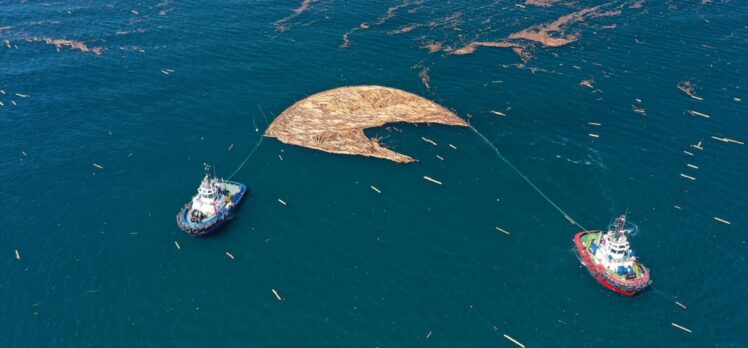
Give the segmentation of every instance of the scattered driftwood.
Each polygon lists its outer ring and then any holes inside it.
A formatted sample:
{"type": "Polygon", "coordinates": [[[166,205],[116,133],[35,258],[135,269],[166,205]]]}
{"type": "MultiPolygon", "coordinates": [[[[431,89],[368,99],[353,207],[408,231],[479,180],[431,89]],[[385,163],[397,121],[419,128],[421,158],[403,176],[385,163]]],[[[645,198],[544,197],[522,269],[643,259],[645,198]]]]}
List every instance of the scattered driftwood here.
{"type": "Polygon", "coordinates": [[[676,302],[674,303],[680,307],[685,310],[686,308],[687,310],[687,307],[681,303],[677,301],[675,301],[676,302]]]}
{"type": "Polygon", "coordinates": [[[703,99],[695,94],[695,86],[690,82],[692,81],[680,81],[682,82],[678,83],[677,88],[690,97],[697,100],[702,101],[703,99]]]}
{"type": "Polygon", "coordinates": [[[225,254],[232,260],[235,260],[235,256],[231,253],[227,251],[225,254]]]}
{"type": "Polygon", "coordinates": [[[413,158],[382,147],[377,140],[366,137],[362,130],[396,122],[421,123],[430,123],[459,126],[469,126],[466,122],[450,111],[429,100],[401,90],[378,86],[356,86],[333,89],[313,95],[296,103],[284,111],[274,120],[265,133],[266,137],[275,137],[281,142],[320,150],[331,153],[368,156],[386,159],[400,163],[415,162],[413,158]]]}
{"type": "Polygon", "coordinates": [[[64,39],[54,39],[47,37],[37,38],[39,37],[35,37],[30,40],[33,41],[38,42],[42,41],[49,45],[54,45],[59,53],[61,48],[66,46],[71,49],[75,49],[79,50],[83,52],[90,52],[96,55],[101,55],[103,51],[103,47],[97,47],[89,48],[84,42],[64,39]]]}
{"type": "Polygon", "coordinates": [[[288,204],[283,200],[279,198],[280,199],[277,199],[278,202],[285,206],[288,204]]]}
{"type": "Polygon", "coordinates": [[[381,190],[374,186],[370,186],[370,188],[374,191],[378,193],[381,193],[381,190]]]}
{"type": "Polygon", "coordinates": [[[594,80],[588,79],[589,80],[584,80],[580,82],[580,85],[586,87],[593,89],[594,89],[594,84],[593,86],[594,80]]]}
{"type": "Polygon", "coordinates": [[[96,163],[93,163],[93,166],[99,169],[104,169],[104,167],[96,163]]]}
{"type": "Polygon", "coordinates": [[[509,235],[511,234],[507,231],[499,227],[495,227],[495,229],[507,235],[509,235]]]}
{"type": "Polygon", "coordinates": [[[15,256],[17,260],[20,260],[21,258],[19,251],[16,248],[15,252],[15,256]]]}
{"type": "Polygon", "coordinates": [[[180,244],[176,241],[174,241],[175,247],[176,245],[177,250],[181,250],[181,248],[180,244]]]}

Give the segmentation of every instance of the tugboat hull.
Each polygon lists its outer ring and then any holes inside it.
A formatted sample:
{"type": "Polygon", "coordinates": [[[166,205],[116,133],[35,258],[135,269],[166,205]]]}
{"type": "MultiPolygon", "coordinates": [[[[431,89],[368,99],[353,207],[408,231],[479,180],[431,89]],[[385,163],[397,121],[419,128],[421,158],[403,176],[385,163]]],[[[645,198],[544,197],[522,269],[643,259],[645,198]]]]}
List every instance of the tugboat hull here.
{"type": "Polygon", "coordinates": [[[639,278],[631,280],[616,279],[604,266],[597,264],[593,261],[592,256],[582,241],[582,237],[588,234],[595,233],[602,233],[599,231],[583,231],[576,234],[574,238],[574,249],[581,263],[586,267],[589,272],[597,281],[610,290],[625,296],[634,296],[645,290],[651,283],[649,276],[649,270],[641,264],[640,266],[643,271],[643,275],[639,278]]]}
{"type": "Polygon", "coordinates": [[[223,209],[214,216],[206,220],[198,222],[191,222],[188,216],[190,209],[189,201],[180,211],[176,217],[177,224],[180,229],[189,234],[196,237],[205,236],[214,233],[222,227],[226,222],[232,218],[247,190],[246,185],[237,182],[225,181],[225,185],[236,192],[230,196],[231,202],[231,207],[223,209]]]}

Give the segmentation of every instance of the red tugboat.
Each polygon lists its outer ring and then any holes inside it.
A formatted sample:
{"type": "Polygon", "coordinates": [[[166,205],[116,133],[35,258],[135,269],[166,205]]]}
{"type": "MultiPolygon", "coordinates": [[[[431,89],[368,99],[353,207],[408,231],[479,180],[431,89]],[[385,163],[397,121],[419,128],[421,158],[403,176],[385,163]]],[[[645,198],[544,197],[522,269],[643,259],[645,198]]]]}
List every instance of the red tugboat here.
{"type": "Polygon", "coordinates": [[[591,275],[607,288],[617,293],[628,296],[634,296],[646,289],[652,282],[650,278],[650,270],[639,263],[633,250],[631,250],[626,235],[633,230],[626,228],[626,214],[617,218],[609,228],[607,232],[597,231],[583,231],[576,234],[574,238],[575,250],[581,263],[587,268],[591,275]]]}

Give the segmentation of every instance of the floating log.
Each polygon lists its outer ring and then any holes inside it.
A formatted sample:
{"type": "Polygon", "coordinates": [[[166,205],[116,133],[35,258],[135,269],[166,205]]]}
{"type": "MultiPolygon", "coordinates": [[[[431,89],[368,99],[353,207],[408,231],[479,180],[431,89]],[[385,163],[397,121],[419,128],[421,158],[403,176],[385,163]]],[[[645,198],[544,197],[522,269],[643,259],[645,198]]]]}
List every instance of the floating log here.
{"type": "Polygon", "coordinates": [[[12,105],[17,106],[17,103],[13,100],[11,100],[11,104],[14,104],[12,105]]]}
{"type": "Polygon", "coordinates": [[[699,169],[699,167],[695,165],[688,163],[687,162],[687,166],[694,169],[699,169]]]}
{"type": "Polygon", "coordinates": [[[281,199],[277,199],[279,203],[280,203],[285,206],[287,205],[287,203],[281,199]]]}
{"type": "Polygon", "coordinates": [[[104,167],[96,163],[93,163],[93,166],[99,169],[104,169],[104,167]]]}
{"type": "Polygon", "coordinates": [[[442,185],[442,182],[432,178],[428,176],[423,176],[424,179],[428,181],[432,182],[439,185],[442,185]]]}
{"type": "Polygon", "coordinates": [[[23,98],[27,98],[30,96],[28,95],[19,93],[15,93],[16,96],[23,98]]]}
{"type": "Polygon", "coordinates": [[[682,208],[680,206],[676,205],[673,206],[675,209],[682,210],[682,208]]]}
{"type": "Polygon", "coordinates": [[[496,229],[497,230],[507,235],[509,235],[511,234],[507,231],[499,227],[495,227],[496,229]]]}
{"type": "Polygon", "coordinates": [[[436,155],[436,159],[437,158],[440,160],[444,161],[444,158],[439,155],[436,155]]]}
{"type": "Polygon", "coordinates": [[[280,155],[282,154],[278,154],[279,159],[282,161],[283,159],[284,158],[280,155]]]}
{"type": "Polygon", "coordinates": [[[671,325],[677,328],[687,332],[689,333],[693,333],[691,332],[693,331],[687,328],[682,326],[675,323],[671,323],[671,325]]]}
{"type": "Polygon", "coordinates": [[[274,294],[278,301],[283,301],[282,297],[279,294],[275,289],[271,289],[273,294],[274,294]]]}
{"type": "Polygon", "coordinates": [[[233,254],[227,251],[225,254],[230,258],[230,259],[235,260],[235,258],[233,254]]]}
{"type": "Polygon", "coordinates": [[[378,193],[382,193],[381,192],[378,188],[374,186],[370,186],[371,189],[378,193]]]}
{"type": "Polygon", "coordinates": [[[228,151],[231,151],[233,149],[234,145],[235,144],[231,144],[228,149],[228,151]]]}
{"type": "Polygon", "coordinates": [[[588,122],[589,125],[594,126],[602,126],[602,124],[597,122],[588,122]]]}
{"type": "Polygon", "coordinates": [[[21,259],[19,251],[16,248],[15,252],[15,256],[17,260],[20,260],[21,259]]]}
{"type": "Polygon", "coordinates": [[[687,309],[687,307],[681,303],[677,301],[675,301],[675,304],[682,308],[683,309],[687,309]]]}
{"type": "Polygon", "coordinates": [[[456,150],[457,148],[457,147],[451,144],[449,144],[449,148],[450,147],[456,150]]]}
{"type": "Polygon", "coordinates": [[[744,145],[745,144],[741,141],[736,140],[724,137],[720,137],[712,136],[710,137],[712,138],[719,141],[727,143],[735,143],[740,145],[744,145]]]}
{"type": "Polygon", "coordinates": [[[181,248],[180,244],[176,241],[174,241],[174,243],[177,249],[180,250],[181,250],[181,248]]]}
{"type": "Polygon", "coordinates": [[[432,140],[424,137],[421,137],[421,139],[435,146],[438,146],[438,144],[432,140]]]}
{"type": "Polygon", "coordinates": [[[682,173],[681,172],[680,176],[688,179],[694,181],[692,180],[696,180],[696,178],[682,173]]]}
{"type": "Polygon", "coordinates": [[[507,115],[505,114],[504,113],[492,110],[490,112],[496,115],[505,117],[507,115]]]}
{"type": "Polygon", "coordinates": [[[525,348],[525,345],[521,343],[515,339],[510,336],[506,334],[503,334],[504,337],[510,341],[514,343],[520,347],[525,348]]]}
{"type": "Polygon", "coordinates": [[[4,106],[4,103],[0,102],[0,106],[4,106]]]}
{"type": "Polygon", "coordinates": [[[715,220],[723,223],[726,224],[730,225],[732,223],[729,221],[715,216],[714,219],[715,220]]]}
{"type": "Polygon", "coordinates": [[[426,336],[426,339],[429,339],[431,337],[432,333],[432,331],[429,331],[426,336]]]}
{"type": "Polygon", "coordinates": [[[701,150],[703,150],[702,143],[702,141],[699,141],[697,144],[693,145],[691,145],[691,147],[701,150]]]}
{"type": "Polygon", "coordinates": [[[590,133],[589,136],[595,138],[599,138],[599,135],[597,134],[590,133]]]}
{"type": "Polygon", "coordinates": [[[683,150],[685,151],[682,152],[690,156],[694,156],[694,154],[688,151],[683,150]]]}
{"type": "Polygon", "coordinates": [[[708,115],[697,111],[691,110],[687,110],[687,112],[693,116],[698,116],[703,117],[708,119],[711,117],[708,115]]]}

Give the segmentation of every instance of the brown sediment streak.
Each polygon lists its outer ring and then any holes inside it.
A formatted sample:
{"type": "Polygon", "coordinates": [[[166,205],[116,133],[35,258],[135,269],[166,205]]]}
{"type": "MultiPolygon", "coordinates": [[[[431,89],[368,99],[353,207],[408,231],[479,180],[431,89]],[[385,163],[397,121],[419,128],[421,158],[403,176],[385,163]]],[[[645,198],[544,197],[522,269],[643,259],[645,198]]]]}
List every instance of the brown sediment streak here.
{"type": "Polygon", "coordinates": [[[162,16],[164,16],[171,12],[175,10],[175,8],[173,7],[170,8],[162,10],[159,11],[159,15],[162,16]]]}
{"type": "Polygon", "coordinates": [[[419,4],[423,1],[418,1],[404,0],[402,3],[392,7],[388,8],[388,9],[385,16],[381,17],[380,18],[376,23],[377,25],[381,25],[385,23],[387,21],[395,16],[397,11],[402,8],[406,7],[414,3],[419,4]]]}
{"type": "Polygon", "coordinates": [[[377,140],[368,138],[364,133],[364,129],[382,126],[389,123],[401,122],[414,123],[432,123],[467,127],[468,123],[449,110],[433,102],[421,97],[401,90],[378,86],[352,86],[333,89],[316,94],[299,101],[281,113],[270,125],[264,135],[277,138],[281,142],[338,154],[360,155],[385,159],[400,163],[414,162],[415,159],[388,149],[379,144],[377,140]]]}
{"type": "Polygon", "coordinates": [[[424,25],[419,23],[414,23],[404,26],[403,26],[395,30],[389,32],[388,34],[394,35],[396,34],[407,33],[413,30],[422,26],[424,25]]]}
{"type": "Polygon", "coordinates": [[[695,94],[695,86],[690,82],[692,81],[680,81],[682,82],[678,83],[677,88],[690,97],[697,100],[702,100],[704,99],[700,97],[695,94]]]}
{"type": "Polygon", "coordinates": [[[280,31],[284,31],[288,29],[288,28],[282,24],[290,20],[304,12],[310,7],[312,3],[317,0],[303,0],[300,6],[294,10],[292,14],[277,21],[272,24],[276,27],[276,30],[280,31]]]}
{"type": "Polygon", "coordinates": [[[349,38],[350,35],[356,31],[360,29],[360,28],[357,27],[352,29],[348,32],[343,35],[342,38],[343,41],[341,45],[340,44],[340,48],[346,48],[350,46],[352,42],[351,41],[349,38]]]}
{"type": "Polygon", "coordinates": [[[37,42],[42,41],[50,45],[54,45],[59,53],[62,47],[66,46],[71,49],[75,49],[79,50],[83,52],[89,52],[93,53],[97,55],[101,55],[103,51],[103,47],[97,47],[89,48],[84,42],[64,39],[54,39],[47,37],[39,38],[35,37],[30,40],[37,42]]]}
{"type": "Polygon", "coordinates": [[[475,41],[469,43],[461,48],[455,50],[450,53],[460,55],[472,54],[480,47],[490,47],[509,48],[513,48],[519,46],[519,44],[503,41],[475,41]]]}
{"type": "MultiPolygon", "coordinates": [[[[421,4],[422,0],[415,1],[409,0],[403,0],[403,2],[395,6],[388,8],[386,14],[378,19],[373,25],[378,26],[383,24],[395,16],[397,11],[402,8],[409,6],[412,4],[421,4]]],[[[356,31],[369,29],[372,25],[367,22],[363,22],[357,27],[353,28],[347,32],[342,36],[343,42],[340,47],[345,48],[350,47],[351,44],[350,35],[356,31]]],[[[412,28],[403,32],[407,32],[415,28],[412,28]]],[[[392,32],[390,32],[396,34],[398,33],[392,32]]]]}
{"type": "Polygon", "coordinates": [[[462,55],[471,54],[475,52],[479,47],[487,47],[510,48],[524,61],[528,61],[531,57],[530,53],[527,51],[527,47],[523,44],[505,41],[475,41],[469,43],[461,48],[453,50],[450,54],[462,55]]]}
{"type": "Polygon", "coordinates": [[[579,37],[579,33],[567,34],[566,29],[571,24],[584,21],[588,18],[594,18],[606,16],[612,16],[620,14],[619,10],[600,12],[600,8],[609,4],[605,4],[583,9],[563,16],[552,22],[543,24],[537,24],[518,32],[513,33],[509,35],[508,39],[522,39],[537,42],[546,47],[560,47],[576,41],[579,37]],[[559,37],[551,36],[558,33],[559,37]]]}
{"type": "Polygon", "coordinates": [[[630,9],[634,9],[641,8],[643,5],[645,1],[646,0],[638,0],[629,6],[630,9]]]}
{"type": "Polygon", "coordinates": [[[429,53],[434,53],[442,50],[443,48],[443,44],[439,42],[431,42],[421,47],[428,49],[429,53]]]}
{"type": "Polygon", "coordinates": [[[429,72],[430,68],[428,67],[424,67],[419,73],[419,77],[420,77],[422,82],[427,89],[430,89],[430,79],[429,72]]]}
{"type": "Polygon", "coordinates": [[[556,3],[560,1],[561,0],[525,0],[525,5],[529,5],[541,7],[550,7],[554,5],[556,3]]]}

